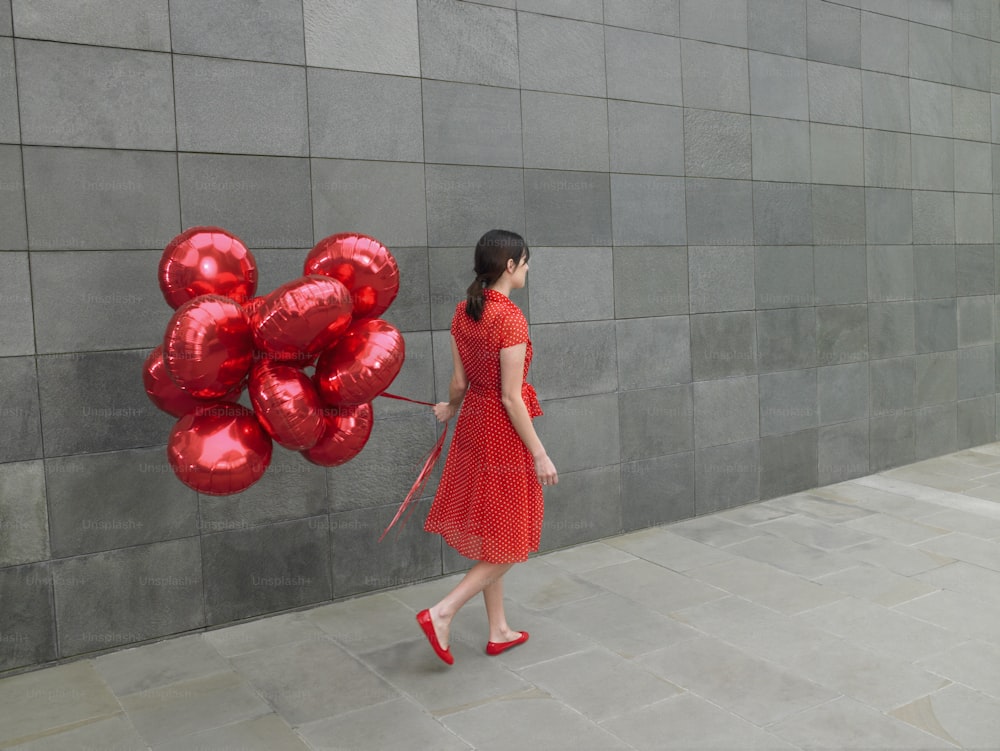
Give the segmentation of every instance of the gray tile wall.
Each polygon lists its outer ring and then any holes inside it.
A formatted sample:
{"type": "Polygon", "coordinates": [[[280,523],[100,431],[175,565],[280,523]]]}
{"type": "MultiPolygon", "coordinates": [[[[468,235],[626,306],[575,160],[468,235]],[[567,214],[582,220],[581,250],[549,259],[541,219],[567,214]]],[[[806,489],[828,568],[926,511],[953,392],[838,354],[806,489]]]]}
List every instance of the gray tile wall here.
{"type": "Polygon", "coordinates": [[[263,292],[295,276],[309,247],[327,234],[354,229],[378,237],[397,252],[404,288],[386,317],[406,332],[408,359],[394,390],[424,400],[444,397],[449,373],[448,324],[471,274],[471,245],[495,225],[525,233],[533,249],[530,288],[513,296],[530,318],[537,357],[531,373],[546,413],[537,423],[563,478],[548,494],[543,549],[565,546],[838,481],[997,439],[1000,262],[1000,4],[941,0],[282,0],[0,1],[0,636],[0,672],[415,581],[461,568],[461,561],[419,528],[436,483],[433,478],[409,527],[380,545],[375,542],[438,432],[428,412],[410,405],[378,402],[372,441],[356,461],[324,471],[279,448],[265,480],[236,497],[199,496],[174,480],[163,451],[172,420],[153,409],[141,389],[140,366],[170,316],[155,284],[158,254],[183,227],[212,222],[238,233],[257,254],[263,292]]]}

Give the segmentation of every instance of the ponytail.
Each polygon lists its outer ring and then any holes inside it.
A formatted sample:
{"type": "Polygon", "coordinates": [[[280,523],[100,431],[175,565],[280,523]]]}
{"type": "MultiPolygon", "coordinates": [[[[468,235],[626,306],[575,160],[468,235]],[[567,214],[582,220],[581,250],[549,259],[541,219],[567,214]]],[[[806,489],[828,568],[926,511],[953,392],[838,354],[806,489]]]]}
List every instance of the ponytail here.
{"type": "Polygon", "coordinates": [[[467,289],[466,312],[474,321],[479,321],[482,315],[485,301],[484,291],[485,287],[485,281],[478,276],[467,289]]]}

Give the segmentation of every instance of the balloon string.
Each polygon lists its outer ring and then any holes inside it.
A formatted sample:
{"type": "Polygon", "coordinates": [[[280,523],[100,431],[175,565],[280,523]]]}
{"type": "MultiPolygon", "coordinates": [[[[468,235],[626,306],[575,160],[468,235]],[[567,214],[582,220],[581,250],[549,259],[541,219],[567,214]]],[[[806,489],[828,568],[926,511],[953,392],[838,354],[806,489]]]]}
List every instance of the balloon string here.
{"type": "MultiPolygon", "coordinates": [[[[447,432],[448,425],[447,421],[435,444],[425,458],[423,466],[417,478],[393,518],[378,539],[380,543],[393,526],[403,517],[397,530],[398,535],[416,507],[411,505],[412,501],[420,495],[429,480],[435,465],[442,452],[447,432]]],[[[384,391],[381,396],[428,406],[433,406],[435,404],[389,393],[384,391]]]]}

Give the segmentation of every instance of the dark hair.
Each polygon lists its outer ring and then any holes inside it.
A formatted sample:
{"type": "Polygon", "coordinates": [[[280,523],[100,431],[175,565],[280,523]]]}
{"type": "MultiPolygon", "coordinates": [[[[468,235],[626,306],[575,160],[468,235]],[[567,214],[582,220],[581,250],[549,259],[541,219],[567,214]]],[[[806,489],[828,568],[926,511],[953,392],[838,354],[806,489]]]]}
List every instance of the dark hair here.
{"type": "Polygon", "coordinates": [[[474,262],[475,279],[467,290],[466,312],[474,321],[479,321],[482,315],[485,300],[484,289],[497,281],[506,269],[508,260],[513,260],[517,265],[523,257],[526,261],[530,255],[530,250],[522,237],[516,233],[506,230],[494,229],[485,233],[478,242],[475,249],[474,262]]]}

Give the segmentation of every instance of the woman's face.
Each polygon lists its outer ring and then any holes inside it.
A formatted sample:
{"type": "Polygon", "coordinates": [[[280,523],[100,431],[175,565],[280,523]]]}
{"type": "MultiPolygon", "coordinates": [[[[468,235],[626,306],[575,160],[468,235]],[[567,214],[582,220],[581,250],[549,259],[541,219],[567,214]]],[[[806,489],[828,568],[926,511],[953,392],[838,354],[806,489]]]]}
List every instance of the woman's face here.
{"type": "Polygon", "coordinates": [[[508,270],[510,270],[513,276],[512,281],[512,288],[519,289],[523,288],[526,283],[526,278],[529,266],[526,254],[522,254],[516,266],[513,261],[508,261],[508,270]]]}

